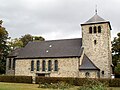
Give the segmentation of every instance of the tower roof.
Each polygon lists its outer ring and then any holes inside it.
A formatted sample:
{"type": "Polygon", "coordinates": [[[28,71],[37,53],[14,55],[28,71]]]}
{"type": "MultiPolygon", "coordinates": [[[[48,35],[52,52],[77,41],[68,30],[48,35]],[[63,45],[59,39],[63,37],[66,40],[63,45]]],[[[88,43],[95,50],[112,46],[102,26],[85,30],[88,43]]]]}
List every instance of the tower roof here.
{"type": "Polygon", "coordinates": [[[96,13],[94,16],[84,23],[80,25],[82,26],[85,25],[97,24],[106,23],[110,24],[109,25],[111,31],[111,26],[109,21],[106,21],[106,20],[102,18],[96,13]]]}
{"type": "Polygon", "coordinates": [[[105,20],[98,15],[96,14],[85,23],[90,23],[101,22],[105,22],[105,20]]]}

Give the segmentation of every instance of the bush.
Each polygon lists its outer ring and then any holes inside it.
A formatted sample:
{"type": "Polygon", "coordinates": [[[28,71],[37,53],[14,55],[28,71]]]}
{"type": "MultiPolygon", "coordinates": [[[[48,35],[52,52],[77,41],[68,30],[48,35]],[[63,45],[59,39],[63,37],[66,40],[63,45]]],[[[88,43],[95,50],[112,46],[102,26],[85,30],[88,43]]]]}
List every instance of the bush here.
{"type": "Polygon", "coordinates": [[[120,87],[120,79],[110,79],[109,82],[109,86],[112,87],[120,87]]]}
{"type": "MultiPolygon", "coordinates": [[[[87,82],[89,81],[87,80],[91,80],[90,79],[84,78],[74,78],[60,77],[36,77],[36,83],[37,83],[41,82],[42,84],[49,83],[47,84],[53,83],[57,83],[62,81],[63,82],[69,83],[69,84],[77,86],[82,86],[87,82]]],[[[100,81],[98,82],[102,83],[107,86],[114,87],[120,87],[120,79],[91,79],[92,81],[100,81]]]]}
{"type": "Polygon", "coordinates": [[[32,77],[30,76],[0,76],[0,82],[6,82],[19,83],[32,83],[32,77]]]}
{"type": "Polygon", "coordinates": [[[93,79],[88,79],[86,83],[83,83],[85,84],[78,89],[79,90],[107,90],[107,89],[104,83],[101,83],[100,81],[93,79]]]}
{"type": "Polygon", "coordinates": [[[59,89],[66,89],[67,87],[67,89],[71,87],[72,85],[69,84],[65,82],[60,82],[56,83],[52,83],[48,84],[48,83],[43,84],[39,83],[39,88],[46,88],[59,89]]]}

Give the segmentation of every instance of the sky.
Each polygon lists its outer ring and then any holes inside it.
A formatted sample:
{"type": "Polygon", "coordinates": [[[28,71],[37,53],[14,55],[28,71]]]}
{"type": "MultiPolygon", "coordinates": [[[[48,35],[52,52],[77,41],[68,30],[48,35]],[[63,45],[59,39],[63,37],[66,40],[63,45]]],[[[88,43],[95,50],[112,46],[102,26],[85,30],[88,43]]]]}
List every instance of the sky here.
{"type": "Polygon", "coordinates": [[[8,31],[9,35],[12,39],[16,38],[20,38],[20,37],[25,35],[26,34],[30,34],[34,36],[41,36],[45,38],[47,40],[66,39],[73,38],[80,38],[82,37],[81,32],[81,28],[80,24],[84,23],[93,16],[94,16],[95,12],[96,4],[97,6],[98,15],[105,19],[105,20],[110,21],[112,28],[111,33],[112,39],[117,36],[117,33],[120,32],[120,0],[0,0],[0,19],[3,20],[3,25],[6,29],[8,31]]]}

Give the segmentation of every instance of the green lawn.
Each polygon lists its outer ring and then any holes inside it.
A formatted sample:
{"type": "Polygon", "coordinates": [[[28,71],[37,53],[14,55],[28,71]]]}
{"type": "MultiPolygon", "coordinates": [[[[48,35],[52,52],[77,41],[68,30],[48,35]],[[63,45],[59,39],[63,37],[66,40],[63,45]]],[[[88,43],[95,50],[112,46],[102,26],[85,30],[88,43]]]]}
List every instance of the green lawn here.
{"type": "MultiPolygon", "coordinates": [[[[4,83],[4,82],[0,82],[0,90],[53,90],[53,89],[42,89],[42,88],[38,88],[39,85],[38,84],[23,84],[23,83],[4,83]]],[[[74,87],[69,89],[69,90],[77,90],[78,87],[74,87]]],[[[68,90],[68,89],[65,89],[65,90],[68,90]]],[[[55,89],[54,90],[55,90],[55,89]]]]}
{"type": "MultiPolygon", "coordinates": [[[[22,84],[22,83],[3,83],[3,82],[0,82],[0,90],[53,90],[53,89],[42,89],[42,88],[38,88],[38,84],[22,84]]],[[[69,90],[77,90],[78,87],[74,87],[69,89],[69,90]]],[[[108,89],[108,90],[120,90],[120,87],[119,88],[112,88],[112,89],[108,89]]],[[[65,90],[68,90],[68,89],[65,89],[65,90]]],[[[55,89],[54,89],[55,90],[55,89]]]]}

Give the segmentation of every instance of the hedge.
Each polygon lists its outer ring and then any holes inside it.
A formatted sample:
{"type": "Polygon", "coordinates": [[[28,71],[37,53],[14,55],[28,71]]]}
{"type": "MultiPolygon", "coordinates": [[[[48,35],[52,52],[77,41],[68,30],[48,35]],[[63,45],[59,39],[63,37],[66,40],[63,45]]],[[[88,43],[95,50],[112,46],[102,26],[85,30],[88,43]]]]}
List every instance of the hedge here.
{"type": "Polygon", "coordinates": [[[0,82],[6,82],[19,83],[32,83],[32,77],[30,76],[0,76],[0,82]]]}
{"type": "MultiPolygon", "coordinates": [[[[36,80],[36,84],[41,83],[45,84],[43,83],[50,83],[48,84],[53,83],[57,83],[63,81],[61,82],[66,82],[73,85],[78,86],[82,86],[83,85],[90,80],[94,80],[104,83],[108,86],[113,87],[120,87],[120,79],[117,78],[113,79],[95,79],[81,78],[74,78],[70,77],[72,78],[68,77],[41,77],[37,76],[35,80],[36,80]]],[[[20,83],[32,83],[32,76],[2,76],[1,74],[0,78],[0,82],[5,82],[20,83]]]]}
{"type": "Polygon", "coordinates": [[[62,82],[60,81],[66,82],[73,85],[78,86],[82,86],[87,82],[90,80],[91,82],[91,80],[98,81],[105,84],[106,86],[115,87],[120,87],[120,79],[97,79],[89,78],[91,79],[85,78],[75,78],[61,77],[36,77],[36,81],[37,85],[39,83],[45,84],[43,83],[55,83],[62,82]]]}

